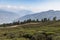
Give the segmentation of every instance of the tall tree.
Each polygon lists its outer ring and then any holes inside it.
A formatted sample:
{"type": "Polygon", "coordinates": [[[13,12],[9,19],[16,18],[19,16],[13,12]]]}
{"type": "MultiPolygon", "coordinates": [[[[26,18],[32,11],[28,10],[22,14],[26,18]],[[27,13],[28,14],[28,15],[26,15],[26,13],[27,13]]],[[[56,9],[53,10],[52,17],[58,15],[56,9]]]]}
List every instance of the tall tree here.
{"type": "Polygon", "coordinates": [[[56,21],[56,17],[55,18],[54,16],[53,21],[56,21]]]}
{"type": "Polygon", "coordinates": [[[39,22],[38,18],[36,21],[39,22]]]}
{"type": "Polygon", "coordinates": [[[43,18],[42,20],[41,18],[41,22],[44,22],[43,18]]]}
{"type": "Polygon", "coordinates": [[[44,22],[48,21],[47,20],[47,18],[44,18],[44,22]]]}

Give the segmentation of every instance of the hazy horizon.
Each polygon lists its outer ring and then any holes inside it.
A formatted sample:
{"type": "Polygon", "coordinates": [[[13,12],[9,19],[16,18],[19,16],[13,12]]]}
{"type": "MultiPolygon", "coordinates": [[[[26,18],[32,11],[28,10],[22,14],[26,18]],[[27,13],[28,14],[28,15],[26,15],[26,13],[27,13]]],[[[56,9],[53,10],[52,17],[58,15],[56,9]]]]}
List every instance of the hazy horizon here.
{"type": "Polygon", "coordinates": [[[60,0],[0,0],[0,9],[4,9],[7,8],[5,9],[18,10],[25,9],[26,10],[30,10],[34,12],[42,11],[47,10],[60,10],[59,6],[60,7],[59,3],[60,5],[60,0]]]}
{"type": "Polygon", "coordinates": [[[21,16],[22,16],[35,13],[44,11],[51,10],[60,10],[60,6],[59,3],[60,5],[60,0],[0,0],[0,9],[6,10],[10,11],[15,12],[21,16]],[[22,13],[24,14],[18,12],[24,11],[24,10],[29,12],[30,11],[33,13],[22,13]]]}

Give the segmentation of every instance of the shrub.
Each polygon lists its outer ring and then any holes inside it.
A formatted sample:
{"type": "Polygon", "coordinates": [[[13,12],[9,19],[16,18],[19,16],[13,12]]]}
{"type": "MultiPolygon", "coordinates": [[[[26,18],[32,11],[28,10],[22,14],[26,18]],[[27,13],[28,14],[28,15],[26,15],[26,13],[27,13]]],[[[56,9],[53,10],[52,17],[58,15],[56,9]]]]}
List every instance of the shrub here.
{"type": "Polygon", "coordinates": [[[9,33],[7,36],[7,38],[11,39],[15,38],[15,35],[13,33],[9,33]]]}

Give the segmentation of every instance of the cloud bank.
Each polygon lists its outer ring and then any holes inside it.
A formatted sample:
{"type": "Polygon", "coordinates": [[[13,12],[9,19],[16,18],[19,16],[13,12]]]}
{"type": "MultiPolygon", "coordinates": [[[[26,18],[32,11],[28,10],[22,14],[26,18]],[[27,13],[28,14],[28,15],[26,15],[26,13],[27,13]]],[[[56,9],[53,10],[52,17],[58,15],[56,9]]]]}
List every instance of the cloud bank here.
{"type": "MultiPolygon", "coordinates": [[[[36,3],[35,5],[33,1],[32,5],[31,3],[28,3],[26,6],[26,3],[22,5],[23,4],[18,4],[17,6],[17,2],[15,5],[11,5],[14,3],[10,4],[9,3],[7,4],[0,4],[0,9],[4,9],[15,10],[19,10],[23,9],[26,10],[30,10],[34,12],[39,12],[49,10],[60,10],[60,4],[59,6],[60,2],[59,0],[45,0],[47,1],[43,1],[39,2],[41,1],[37,2],[36,3]]],[[[15,1],[16,1],[17,0],[15,0],[15,1]]]]}

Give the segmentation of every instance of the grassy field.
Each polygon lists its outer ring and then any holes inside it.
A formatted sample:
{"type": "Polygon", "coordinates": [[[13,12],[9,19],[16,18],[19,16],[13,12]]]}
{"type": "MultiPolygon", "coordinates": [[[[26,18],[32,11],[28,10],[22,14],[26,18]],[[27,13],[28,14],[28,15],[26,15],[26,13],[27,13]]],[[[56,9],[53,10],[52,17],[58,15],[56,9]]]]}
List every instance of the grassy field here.
{"type": "MultiPolygon", "coordinates": [[[[33,40],[26,37],[25,37],[26,36],[26,34],[29,34],[31,36],[31,35],[35,37],[38,38],[38,36],[35,36],[39,34],[40,35],[41,33],[45,32],[46,34],[52,34],[53,36],[51,40],[60,40],[60,21],[57,22],[44,22],[43,24],[42,22],[35,22],[33,23],[31,22],[31,23],[26,23],[27,24],[17,25],[17,27],[6,28],[4,27],[4,28],[0,28],[0,40],[33,40]],[[25,35],[25,36],[24,36],[25,35]]],[[[45,39],[41,39],[41,40],[45,40],[45,39]]],[[[38,39],[35,39],[38,40],[38,39]]],[[[39,37],[40,37],[40,36],[39,37]]]]}

